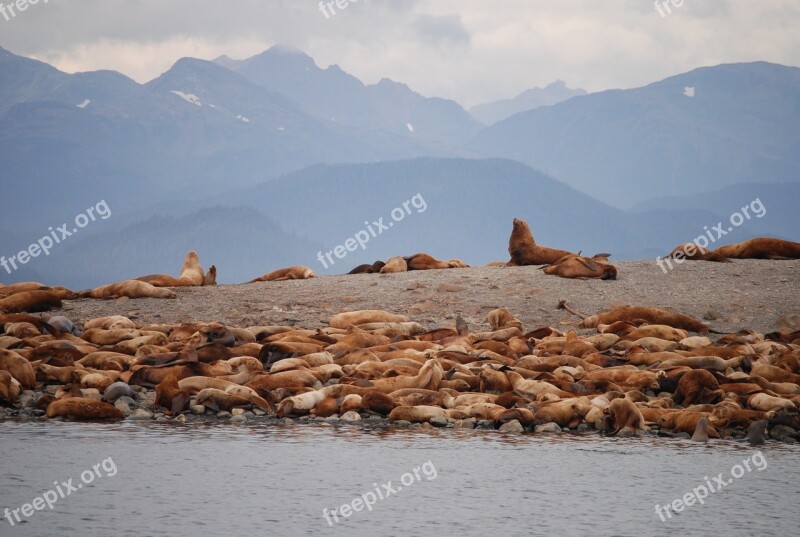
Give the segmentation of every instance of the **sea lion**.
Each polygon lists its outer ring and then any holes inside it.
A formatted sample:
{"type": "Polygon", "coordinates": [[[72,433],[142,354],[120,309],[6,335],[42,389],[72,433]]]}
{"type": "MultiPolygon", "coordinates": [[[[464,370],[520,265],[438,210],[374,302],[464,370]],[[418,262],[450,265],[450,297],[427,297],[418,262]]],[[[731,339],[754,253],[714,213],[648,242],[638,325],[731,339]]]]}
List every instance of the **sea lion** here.
{"type": "Polygon", "coordinates": [[[405,272],[408,270],[408,266],[407,262],[405,258],[401,256],[390,258],[380,270],[379,272],[382,274],[393,273],[405,272]]]}
{"type": "Polygon", "coordinates": [[[537,245],[535,241],[529,226],[525,221],[515,218],[513,219],[513,229],[510,237],[508,250],[511,257],[509,264],[518,266],[533,265],[544,265],[553,264],[564,256],[575,255],[568,251],[550,248],[537,245]]]}
{"type": "Polygon", "coordinates": [[[0,370],[5,370],[15,379],[19,382],[24,389],[34,389],[36,385],[36,374],[30,362],[12,350],[0,349],[0,370]]]}
{"type": "Polygon", "coordinates": [[[708,434],[708,420],[705,416],[700,418],[693,434],[691,438],[692,441],[701,442],[708,442],[709,439],[708,434]]]}
{"type": "Polygon", "coordinates": [[[188,406],[190,397],[188,392],[180,388],[176,375],[171,375],[156,386],[156,397],[152,408],[165,407],[165,414],[177,415],[183,412],[188,406]]]}
{"type": "Polygon", "coordinates": [[[315,278],[316,276],[313,270],[305,266],[293,266],[286,268],[278,269],[263,275],[250,281],[250,283],[265,281],[282,281],[315,278]]]}
{"type": "Polygon", "coordinates": [[[22,389],[20,384],[8,371],[0,370],[0,403],[6,403],[13,406],[17,401],[21,393],[22,389]]]}
{"type": "Polygon", "coordinates": [[[173,277],[165,274],[159,274],[151,275],[135,278],[136,280],[145,282],[157,287],[176,287],[199,286],[203,285],[205,277],[202,266],[200,265],[197,253],[192,250],[187,254],[178,278],[173,277]]]}
{"type": "Polygon", "coordinates": [[[356,274],[375,273],[379,273],[381,269],[385,266],[384,262],[380,260],[376,260],[373,264],[363,264],[358,266],[351,270],[348,274],[351,275],[356,274]]]}
{"type": "Polygon", "coordinates": [[[466,268],[467,266],[463,261],[455,259],[447,261],[441,261],[428,254],[423,253],[419,253],[405,258],[408,271],[417,270],[445,269],[454,268],[466,268]]]}
{"type": "Polygon", "coordinates": [[[215,265],[211,265],[211,266],[206,274],[203,279],[202,286],[213,286],[217,285],[216,279],[217,277],[217,269],[215,265]]]}
{"type": "Polygon", "coordinates": [[[68,397],[51,402],[47,408],[47,414],[48,418],[62,417],[80,420],[99,420],[124,419],[124,414],[113,405],[105,402],[83,397],[68,397]]]}
{"type": "Polygon", "coordinates": [[[127,280],[111,284],[100,286],[94,289],[81,292],[79,296],[84,297],[100,299],[105,298],[118,298],[122,297],[135,298],[176,298],[177,296],[175,292],[169,289],[157,287],[148,283],[138,280],[127,280]]]}
{"type": "Polygon", "coordinates": [[[586,317],[581,321],[580,326],[584,328],[591,328],[596,327],[600,324],[610,324],[619,321],[629,321],[640,319],[652,324],[662,324],[699,333],[708,333],[710,327],[688,316],[653,307],[640,307],[624,306],[599,314],[586,317]]]}
{"type": "Polygon", "coordinates": [[[694,243],[685,243],[675,247],[666,257],[671,258],[708,261],[717,262],[731,262],[728,258],[715,251],[710,251],[697,245],[694,243]]]}
{"type": "Polygon", "coordinates": [[[554,263],[543,267],[544,274],[555,275],[565,278],[571,278],[612,280],[616,280],[617,274],[617,269],[612,265],[602,262],[597,259],[589,258],[577,255],[568,255],[559,259],[554,263]]]}
{"type": "Polygon", "coordinates": [[[62,307],[62,300],[57,293],[51,290],[34,290],[16,293],[0,300],[0,313],[20,313],[25,312],[32,313],[45,311],[62,307]]]}
{"type": "Polygon", "coordinates": [[[492,328],[494,330],[498,330],[513,327],[523,330],[523,325],[521,321],[505,308],[499,308],[491,311],[487,314],[487,320],[492,328]]]}
{"type": "Polygon", "coordinates": [[[346,329],[351,325],[357,325],[380,322],[408,322],[409,320],[407,316],[393,314],[382,310],[355,310],[357,311],[346,312],[333,315],[329,321],[329,325],[333,328],[346,329]]]}
{"type": "Polygon", "coordinates": [[[96,318],[85,321],[83,324],[84,329],[87,330],[93,328],[113,329],[126,328],[136,328],[135,323],[126,317],[121,315],[109,316],[96,318]]]}
{"type": "Polygon", "coordinates": [[[753,446],[765,444],[765,437],[767,430],[767,420],[757,420],[749,425],[746,438],[749,444],[753,446]]]}
{"type": "Polygon", "coordinates": [[[605,412],[613,417],[614,425],[614,431],[610,434],[615,435],[620,433],[636,435],[644,429],[644,419],[640,411],[632,401],[626,397],[622,398],[616,398],[611,401],[605,412]]]}
{"type": "Polygon", "coordinates": [[[720,247],[715,250],[717,254],[728,258],[741,259],[800,259],[800,243],[774,238],[755,238],[739,243],[720,247]]]}
{"type": "Polygon", "coordinates": [[[56,330],[61,333],[69,333],[76,336],[80,336],[82,334],[82,330],[75,325],[71,320],[66,317],[58,315],[59,316],[52,316],[47,319],[47,324],[54,328],[56,330]]]}
{"type": "Polygon", "coordinates": [[[681,404],[686,407],[695,404],[712,404],[720,401],[725,398],[725,392],[720,389],[718,382],[712,373],[704,369],[693,369],[683,374],[678,383],[672,398],[676,404],[681,404]]]}

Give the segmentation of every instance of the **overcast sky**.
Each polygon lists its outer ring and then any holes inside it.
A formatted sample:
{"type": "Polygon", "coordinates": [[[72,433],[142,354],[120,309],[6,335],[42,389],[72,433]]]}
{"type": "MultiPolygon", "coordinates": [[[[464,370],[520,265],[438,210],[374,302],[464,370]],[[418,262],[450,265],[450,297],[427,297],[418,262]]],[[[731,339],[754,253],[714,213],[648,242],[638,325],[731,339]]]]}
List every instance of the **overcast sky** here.
{"type": "MultiPolygon", "coordinates": [[[[800,66],[800,1],[784,0],[675,0],[681,7],[661,7],[662,16],[650,0],[349,0],[347,7],[323,14],[317,0],[48,0],[41,0],[7,20],[0,14],[0,45],[15,53],[40,59],[68,72],[113,68],[143,83],[165,71],[183,55],[211,59],[223,54],[236,58],[252,56],[279,42],[307,51],[322,67],[335,63],[369,84],[385,77],[404,82],[423,95],[453,98],[466,105],[512,96],[529,87],[545,85],[557,79],[591,91],[639,86],[705,65],[760,60],[800,66]]],[[[13,0],[0,0],[6,7],[13,0]]]]}

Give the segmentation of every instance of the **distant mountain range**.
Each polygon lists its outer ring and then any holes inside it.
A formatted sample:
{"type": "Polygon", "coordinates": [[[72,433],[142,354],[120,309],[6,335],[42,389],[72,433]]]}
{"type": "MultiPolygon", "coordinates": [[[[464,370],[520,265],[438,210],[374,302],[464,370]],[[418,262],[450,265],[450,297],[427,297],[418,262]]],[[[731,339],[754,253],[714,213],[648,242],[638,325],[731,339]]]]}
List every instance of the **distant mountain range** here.
{"type": "Polygon", "coordinates": [[[505,99],[473,106],[469,110],[470,114],[479,121],[487,125],[491,125],[518,113],[535,109],[540,107],[553,105],[573,97],[588,94],[584,89],[569,89],[564,81],[559,80],[541,88],[533,88],[524,91],[512,99],[505,99]]]}
{"type": "MultiPolygon", "coordinates": [[[[0,255],[10,256],[103,199],[113,216],[88,226],[45,257],[40,256],[9,276],[0,268],[0,282],[32,279],[83,288],[116,279],[160,272],[176,274],[187,249],[198,249],[204,265],[217,264],[222,282],[245,281],[280,266],[305,263],[321,273],[341,273],[360,263],[420,251],[477,264],[505,258],[512,217],[526,218],[542,243],[590,253],[607,249],[617,258],[655,258],[680,242],[690,240],[758,197],[767,209],[765,217],[748,221],[726,238],[733,242],[758,234],[800,239],[797,203],[800,198],[800,69],[758,62],[701,69],[641,88],[580,95],[514,115],[482,130],[480,124],[455,102],[422,96],[391,80],[368,86],[335,66],[321,69],[304,53],[278,47],[246,60],[183,58],[157,79],[142,85],[112,70],[68,75],[48,65],[0,49],[0,157],[0,255]],[[429,207],[412,215],[326,270],[316,255],[334,248],[419,192],[429,207]]],[[[537,91],[515,100],[514,106],[530,106],[537,91]]],[[[557,85],[540,90],[553,97],[567,86],[557,85]]]]}
{"type": "Polygon", "coordinates": [[[714,190],[740,183],[769,183],[798,182],[800,176],[800,69],[761,62],[702,68],[637,89],[606,91],[573,98],[555,105],[517,114],[482,131],[467,147],[483,154],[520,160],[602,201],[618,207],[627,207],[654,197],[688,195],[714,190]]]}

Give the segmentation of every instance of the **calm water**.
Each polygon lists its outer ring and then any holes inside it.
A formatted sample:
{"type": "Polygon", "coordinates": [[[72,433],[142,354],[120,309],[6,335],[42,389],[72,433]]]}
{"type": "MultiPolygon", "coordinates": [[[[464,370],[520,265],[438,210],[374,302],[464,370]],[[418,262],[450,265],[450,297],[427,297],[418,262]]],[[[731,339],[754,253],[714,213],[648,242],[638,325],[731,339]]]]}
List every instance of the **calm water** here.
{"type": "Polygon", "coordinates": [[[450,536],[615,535],[623,536],[790,535],[800,526],[799,490],[800,447],[774,443],[761,448],[767,468],[753,471],[663,523],[655,513],[654,505],[670,503],[721,472],[730,480],[732,467],[756,451],[733,441],[706,446],[678,440],[551,436],[509,436],[488,432],[458,431],[366,431],[358,427],[286,426],[181,426],[127,423],[101,424],[0,422],[0,509],[20,507],[68,478],[81,484],[81,473],[111,457],[91,483],[33,514],[26,523],[11,526],[5,518],[0,519],[0,536],[77,535],[81,536],[266,535],[450,536]],[[379,487],[391,480],[396,493],[360,511],[329,526],[323,514],[379,487]],[[410,485],[399,484],[402,476],[410,485]]]}

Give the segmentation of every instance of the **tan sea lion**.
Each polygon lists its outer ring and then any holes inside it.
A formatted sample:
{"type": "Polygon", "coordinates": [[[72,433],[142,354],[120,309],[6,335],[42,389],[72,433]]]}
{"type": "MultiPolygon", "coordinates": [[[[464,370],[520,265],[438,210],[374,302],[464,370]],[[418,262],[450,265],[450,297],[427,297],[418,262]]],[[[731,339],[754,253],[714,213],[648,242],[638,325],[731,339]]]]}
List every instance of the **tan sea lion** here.
{"type": "Polygon", "coordinates": [[[171,375],[157,385],[155,391],[156,397],[152,408],[165,407],[165,414],[178,415],[188,408],[189,402],[189,392],[180,388],[176,375],[171,375]]]}
{"type": "Polygon", "coordinates": [[[685,243],[675,247],[666,257],[691,260],[697,260],[717,262],[729,262],[729,259],[716,251],[710,251],[703,248],[694,243],[685,243]]]}
{"type": "Polygon", "coordinates": [[[312,269],[304,266],[293,266],[286,268],[278,269],[263,275],[250,281],[250,283],[265,281],[282,281],[314,278],[317,276],[312,269]]]}
{"type": "Polygon", "coordinates": [[[358,310],[354,311],[341,313],[332,316],[328,324],[333,328],[345,329],[352,325],[357,325],[380,322],[408,322],[409,320],[407,316],[393,314],[382,310],[358,310]]]}
{"type": "Polygon", "coordinates": [[[688,316],[657,308],[624,306],[616,308],[610,311],[584,318],[580,325],[585,328],[591,328],[596,327],[600,324],[610,324],[619,321],[630,321],[640,319],[652,324],[662,324],[699,333],[709,333],[708,326],[688,316]]]}
{"type": "Polygon", "coordinates": [[[204,277],[202,284],[204,286],[213,286],[217,285],[216,279],[217,277],[217,269],[215,265],[211,265],[208,271],[204,277]]]}
{"type": "Polygon", "coordinates": [[[25,312],[32,313],[45,311],[62,307],[62,300],[57,292],[50,290],[33,290],[16,293],[0,300],[0,313],[20,313],[25,312]]]}
{"type": "Polygon", "coordinates": [[[407,262],[405,258],[401,256],[397,256],[389,259],[383,267],[379,271],[381,274],[405,272],[408,271],[408,266],[407,262]]]}
{"type": "Polygon", "coordinates": [[[157,287],[175,287],[198,286],[203,285],[205,276],[202,267],[199,262],[198,256],[196,252],[192,250],[187,254],[178,278],[173,277],[165,274],[159,274],[151,275],[135,278],[136,280],[143,281],[157,287]]]}
{"type": "Polygon", "coordinates": [[[441,261],[428,254],[423,253],[419,253],[412,256],[406,257],[407,267],[409,271],[416,270],[446,269],[453,268],[466,268],[467,266],[463,261],[455,259],[447,261],[441,261]]]}
{"type": "Polygon", "coordinates": [[[36,374],[30,362],[12,350],[0,349],[0,370],[8,371],[21,385],[25,389],[34,389],[36,385],[36,374]]]}
{"type": "Polygon", "coordinates": [[[138,280],[126,280],[121,282],[100,286],[94,289],[81,292],[79,296],[84,297],[100,299],[107,298],[118,298],[122,297],[135,298],[176,298],[177,296],[174,291],[164,288],[160,288],[145,282],[138,280]]]}
{"type": "Polygon", "coordinates": [[[532,265],[545,265],[554,263],[565,256],[574,255],[570,252],[562,250],[545,247],[537,245],[535,241],[529,226],[525,221],[515,218],[513,222],[513,229],[510,237],[508,250],[511,257],[510,264],[519,266],[532,265]]]}
{"type": "Polygon", "coordinates": [[[0,369],[0,403],[6,403],[13,406],[17,401],[21,393],[22,389],[20,384],[8,371],[0,369]]]}

